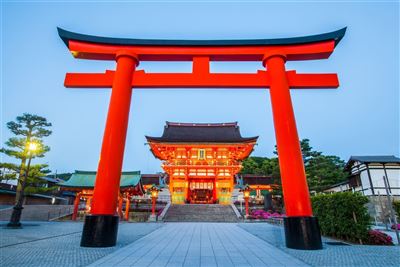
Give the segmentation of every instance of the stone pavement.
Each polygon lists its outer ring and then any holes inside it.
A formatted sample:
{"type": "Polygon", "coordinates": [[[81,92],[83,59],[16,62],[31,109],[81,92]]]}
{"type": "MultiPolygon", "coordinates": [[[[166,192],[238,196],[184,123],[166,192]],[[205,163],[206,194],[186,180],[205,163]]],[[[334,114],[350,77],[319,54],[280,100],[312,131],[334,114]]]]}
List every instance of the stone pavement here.
{"type": "Polygon", "coordinates": [[[121,223],[119,227],[118,236],[118,243],[116,247],[106,248],[83,248],[79,246],[83,224],[80,222],[34,222],[24,223],[24,228],[20,229],[4,229],[5,223],[4,221],[0,227],[0,266],[21,266],[38,267],[71,266],[85,266],[139,239],[149,233],[161,227],[163,224],[135,223],[121,223]]]}
{"type": "MultiPolygon", "coordinates": [[[[28,222],[23,229],[5,229],[3,224],[0,228],[0,266],[26,266],[37,267],[70,266],[218,266],[346,266],[400,266],[400,248],[392,246],[366,246],[352,245],[344,246],[324,244],[324,249],[316,251],[304,251],[285,248],[283,228],[265,223],[121,223],[119,227],[117,247],[108,248],[83,248],[79,246],[82,227],[82,222],[28,222]]],[[[334,241],[323,238],[324,242],[334,241]]]]}
{"type": "Polygon", "coordinates": [[[369,267],[400,266],[400,246],[376,246],[335,244],[337,245],[331,245],[326,242],[342,243],[328,238],[323,238],[324,250],[309,251],[289,249],[285,246],[284,239],[284,231],[282,227],[277,226],[265,223],[247,223],[245,224],[238,224],[241,228],[273,245],[288,254],[303,261],[312,266],[346,267],[356,266],[369,267]]]}
{"type": "Polygon", "coordinates": [[[291,256],[279,249],[239,228],[236,224],[226,223],[168,223],[163,227],[153,232],[141,239],[95,262],[91,266],[123,267],[132,266],[188,266],[192,267],[201,266],[301,266],[310,266],[291,256]]]}

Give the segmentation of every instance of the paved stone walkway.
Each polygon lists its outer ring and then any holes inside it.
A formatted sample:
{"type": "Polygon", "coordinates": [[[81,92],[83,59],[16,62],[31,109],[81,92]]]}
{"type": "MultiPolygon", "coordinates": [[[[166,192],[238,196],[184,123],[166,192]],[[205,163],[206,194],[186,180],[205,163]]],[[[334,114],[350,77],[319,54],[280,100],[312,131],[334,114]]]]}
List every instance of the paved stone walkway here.
{"type": "Polygon", "coordinates": [[[85,266],[118,250],[124,246],[130,244],[162,226],[162,224],[148,223],[121,223],[119,226],[117,246],[108,248],[84,248],[80,247],[81,232],[83,227],[82,222],[33,222],[23,223],[24,227],[21,229],[8,229],[4,228],[6,222],[3,222],[0,228],[0,266],[5,267],[11,266],[32,267],[52,267],[56,266],[63,267],[70,267],[85,266]]]}
{"type": "MultiPolygon", "coordinates": [[[[33,222],[25,223],[23,229],[4,229],[4,221],[0,230],[0,266],[42,267],[65,266],[166,266],[327,266],[331,267],[370,266],[400,266],[400,248],[392,246],[365,246],[355,245],[343,246],[324,244],[324,249],[316,251],[305,251],[285,248],[283,228],[266,223],[121,223],[119,227],[117,246],[109,248],[83,248],[79,246],[83,223],[77,222],[33,222]]],[[[333,240],[323,238],[324,243],[333,240]]]]}
{"type": "Polygon", "coordinates": [[[332,245],[326,242],[331,242],[338,243],[334,240],[327,238],[322,238],[324,248],[321,250],[311,251],[290,249],[285,246],[284,237],[284,231],[282,227],[277,226],[265,223],[241,223],[238,226],[261,239],[262,239],[278,248],[284,252],[307,263],[312,266],[341,267],[350,267],[354,266],[367,267],[377,267],[400,266],[400,246],[379,246],[357,245],[332,245]]]}
{"type": "Polygon", "coordinates": [[[135,266],[188,266],[192,267],[203,266],[310,266],[291,256],[277,248],[238,227],[237,224],[221,223],[170,223],[129,245],[93,263],[89,266],[116,266],[120,267],[135,266]]]}

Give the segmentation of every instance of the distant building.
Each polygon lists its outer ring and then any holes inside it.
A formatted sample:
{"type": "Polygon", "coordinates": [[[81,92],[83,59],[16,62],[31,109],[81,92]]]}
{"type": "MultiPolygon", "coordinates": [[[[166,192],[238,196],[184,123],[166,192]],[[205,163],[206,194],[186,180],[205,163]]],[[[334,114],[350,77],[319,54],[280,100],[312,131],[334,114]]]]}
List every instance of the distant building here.
{"type": "MultiPolygon", "coordinates": [[[[43,180],[38,187],[45,188],[50,188],[54,187],[55,189],[50,191],[46,191],[42,193],[38,193],[26,194],[24,202],[25,205],[42,204],[42,205],[51,204],[70,204],[72,196],[59,190],[59,188],[57,184],[63,180],[57,178],[45,177],[39,177],[39,179],[43,180]]],[[[14,205],[17,186],[17,178],[12,180],[1,180],[0,185],[0,205],[14,205]]]]}
{"type": "Polygon", "coordinates": [[[388,216],[388,212],[386,196],[385,180],[390,194],[395,200],[400,200],[400,158],[393,156],[351,156],[345,167],[349,174],[348,179],[341,183],[337,184],[325,189],[324,192],[339,192],[352,191],[361,193],[369,198],[369,213],[378,220],[383,220],[383,218],[388,216]]]}
{"type": "MultiPolygon", "coordinates": [[[[81,201],[85,201],[84,213],[90,212],[91,204],[93,196],[94,188],[96,177],[96,171],[75,171],[70,178],[70,179],[59,184],[62,191],[67,191],[75,193],[74,209],[72,219],[75,220],[78,214],[81,201]]],[[[126,202],[126,206],[125,213],[127,217],[125,218],[129,218],[129,210],[131,198],[132,196],[143,195],[144,191],[142,186],[141,181],[140,171],[132,171],[128,172],[122,172],[120,179],[120,191],[118,197],[118,213],[122,219],[123,213],[122,209],[124,200],[126,202]]]]}
{"type": "Polygon", "coordinates": [[[351,191],[360,192],[364,195],[369,196],[386,195],[386,192],[384,178],[385,177],[389,192],[394,196],[400,196],[400,158],[393,156],[351,156],[344,169],[349,172],[348,180],[330,187],[324,190],[326,192],[336,192],[351,191]]]}

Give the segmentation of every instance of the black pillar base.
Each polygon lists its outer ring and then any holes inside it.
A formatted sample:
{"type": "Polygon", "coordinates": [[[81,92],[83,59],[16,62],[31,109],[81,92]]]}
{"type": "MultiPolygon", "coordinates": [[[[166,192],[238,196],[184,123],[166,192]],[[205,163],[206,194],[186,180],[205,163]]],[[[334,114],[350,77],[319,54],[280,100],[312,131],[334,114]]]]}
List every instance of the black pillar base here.
{"type": "Polygon", "coordinates": [[[82,234],[81,243],[80,245],[83,247],[111,247],[116,245],[118,228],[119,218],[118,216],[110,215],[86,215],[82,234]]]}
{"type": "Polygon", "coordinates": [[[316,217],[285,217],[284,220],[284,225],[286,244],[288,248],[304,250],[315,250],[322,249],[322,243],[319,225],[316,217]]]}
{"type": "Polygon", "coordinates": [[[6,225],[7,228],[16,229],[20,229],[22,228],[22,224],[19,222],[16,223],[10,222],[6,225]]]}

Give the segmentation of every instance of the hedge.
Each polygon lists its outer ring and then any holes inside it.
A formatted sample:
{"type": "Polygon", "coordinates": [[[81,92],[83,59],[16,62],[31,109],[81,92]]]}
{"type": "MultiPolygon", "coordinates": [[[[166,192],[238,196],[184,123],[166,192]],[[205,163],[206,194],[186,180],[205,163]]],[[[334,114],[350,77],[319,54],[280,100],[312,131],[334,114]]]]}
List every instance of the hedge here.
{"type": "Polygon", "coordinates": [[[398,218],[400,219],[400,201],[398,201],[394,200],[393,203],[393,207],[396,213],[398,218]]]}
{"type": "Polygon", "coordinates": [[[327,194],[321,194],[312,197],[312,203],[314,215],[318,217],[320,227],[323,235],[329,236],[352,242],[368,241],[368,232],[370,228],[370,218],[365,204],[368,203],[368,198],[358,193],[346,192],[339,192],[341,193],[327,194]]]}

